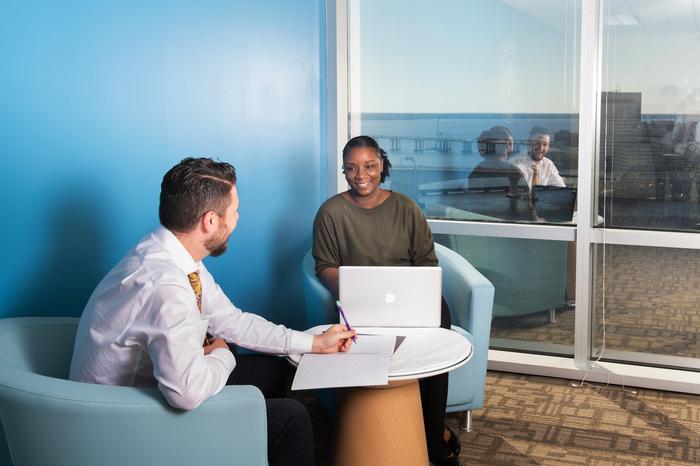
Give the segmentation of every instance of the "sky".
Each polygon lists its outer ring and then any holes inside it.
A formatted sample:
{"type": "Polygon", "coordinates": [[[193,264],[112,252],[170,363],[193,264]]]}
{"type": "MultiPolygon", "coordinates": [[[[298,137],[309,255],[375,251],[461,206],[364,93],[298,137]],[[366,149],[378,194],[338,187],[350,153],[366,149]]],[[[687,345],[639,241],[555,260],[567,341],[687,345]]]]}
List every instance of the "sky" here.
{"type": "MultiPolygon", "coordinates": [[[[577,113],[578,104],[581,0],[432,0],[362,0],[350,2],[350,40],[351,112],[404,112],[577,113]]],[[[642,113],[695,113],[700,111],[700,33],[693,30],[681,32],[667,21],[647,22],[643,14],[650,0],[613,0],[604,3],[608,9],[603,15],[613,13],[618,4],[637,13],[643,23],[626,26],[604,26],[602,46],[603,52],[602,80],[603,90],[642,92],[642,113]]],[[[679,9],[677,16],[687,15],[687,11],[679,9]]],[[[665,15],[674,17],[672,8],[665,15]]]]}

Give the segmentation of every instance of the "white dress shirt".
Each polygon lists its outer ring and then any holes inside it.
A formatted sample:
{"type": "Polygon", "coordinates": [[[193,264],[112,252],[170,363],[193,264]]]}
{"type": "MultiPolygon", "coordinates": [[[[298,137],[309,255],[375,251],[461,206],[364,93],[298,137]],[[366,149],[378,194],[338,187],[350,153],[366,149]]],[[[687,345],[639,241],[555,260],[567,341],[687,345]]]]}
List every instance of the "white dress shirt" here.
{"type": "Polygon", "coordinates": [[[250,349],[277,354],[302,353],[311,351],[313,337],[270,322],[256,315],[244,312],[233,305],[201,262],[196,263],[178,239],[166,228],[160,227],[145,238],[114,267],[93,292],[80,319],[69,376],[71,380],[102,384],[136,386],[158,386],[170,405],[183,409],[193,409],[223,388],[236,363],[232,352],[219,348],[204,356],[202,345],[207,331],[214,336],[250,349]],[[195,294],[186,275],[195,271],[199,272],[202,285],[202,312],[198,311],[195,294]]]}
{"type": "Polygon", "coordinates": [[[523,174],[530,188],[532,188],[533,170],[533,166],[537,165],[538,171],[539,185],[565,187],[565,181],[560,175],[557,168],[550,158],[544,157],[538,162],[533,161],[528,152],[524,151],[517,154],[508,161],[518,167],[523,174]]]}

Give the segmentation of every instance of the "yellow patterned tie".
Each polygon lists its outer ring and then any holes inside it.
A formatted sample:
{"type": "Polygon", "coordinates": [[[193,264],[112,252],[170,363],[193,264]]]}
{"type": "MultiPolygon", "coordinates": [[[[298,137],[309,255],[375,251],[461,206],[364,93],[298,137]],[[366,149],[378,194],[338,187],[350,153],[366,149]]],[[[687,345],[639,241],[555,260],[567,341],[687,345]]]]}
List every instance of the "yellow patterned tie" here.
{"type": "Polygon", "coordinates": [[[200,277],[198,272],[193,272],[187,275],[191,286],[195,294],[196,298],[197,307],[201,314],[202,308],[202,289],[200,277]]]}
{"type": "Polygon", "coordinates": [[[540,180],[538,174],[538,166],[535,164],[533,164],[532,168],[533,172],[532,179],[532,186],[538,185],[540,184],[540,180]]]}
{"type": "MultiPolygon", "coordinates": [[[[202,289],[201,280],[198,272],[193,272],[187,275],[191,286],[195,294],[197,307],[201,314],[202,308],[202,289]]],[[[205,336],[204,345],[209,345],[209,341],[207,336],[205,336]]]]}

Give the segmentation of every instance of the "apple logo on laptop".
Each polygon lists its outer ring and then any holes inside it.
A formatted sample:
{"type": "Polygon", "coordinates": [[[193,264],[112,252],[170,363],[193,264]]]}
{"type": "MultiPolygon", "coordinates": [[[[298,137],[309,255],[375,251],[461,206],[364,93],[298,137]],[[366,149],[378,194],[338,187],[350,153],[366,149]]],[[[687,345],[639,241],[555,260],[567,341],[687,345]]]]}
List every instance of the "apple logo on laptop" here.
{"type": "Polygon", "coordinates": [[[385,301],[387,304],[391,304],[395,303],[396,299],[396,295],[393,293],[389,292],[385,294],[385,301]]]}

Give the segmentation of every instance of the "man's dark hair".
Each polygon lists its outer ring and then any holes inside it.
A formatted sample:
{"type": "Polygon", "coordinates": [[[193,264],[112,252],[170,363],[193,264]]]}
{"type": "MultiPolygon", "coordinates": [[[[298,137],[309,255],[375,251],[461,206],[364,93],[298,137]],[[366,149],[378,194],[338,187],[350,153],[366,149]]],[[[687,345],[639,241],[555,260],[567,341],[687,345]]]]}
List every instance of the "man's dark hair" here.
{"type": "Polygon", "coordinates": [[[387,152],[380,148],[376,140],[368,136],[358,136],[349,140],[346,144],[343,150],[343,162],[347,158],[351,151],[356,148],[366,147],[374,150],[383,162],[383,168],[381,173],[380,182],[383,183],[386,178],[390,176],[389,171],[391,164],[388,158],[387,152]]]}
{"type": "Polygon", "coordinates": [[[236,182],[235,168],[230,164],[213,160],[209,158],[185,158],[166,173],[161,184],[159,216],[162,225],[172,231],[179,232],[186,232],[193,229],[202,215],[209,211],[213,211],[222,217],[230,203],[229,193],[236,182]]]}
{"type": "Polygon", "coordinates": [[[538,135],[546,135],[551,137],[551,135],[550,131],[546,127],[540,126],[535,126],[530,130],[529,134],[529,138],[533,139],[538,135]]]}

